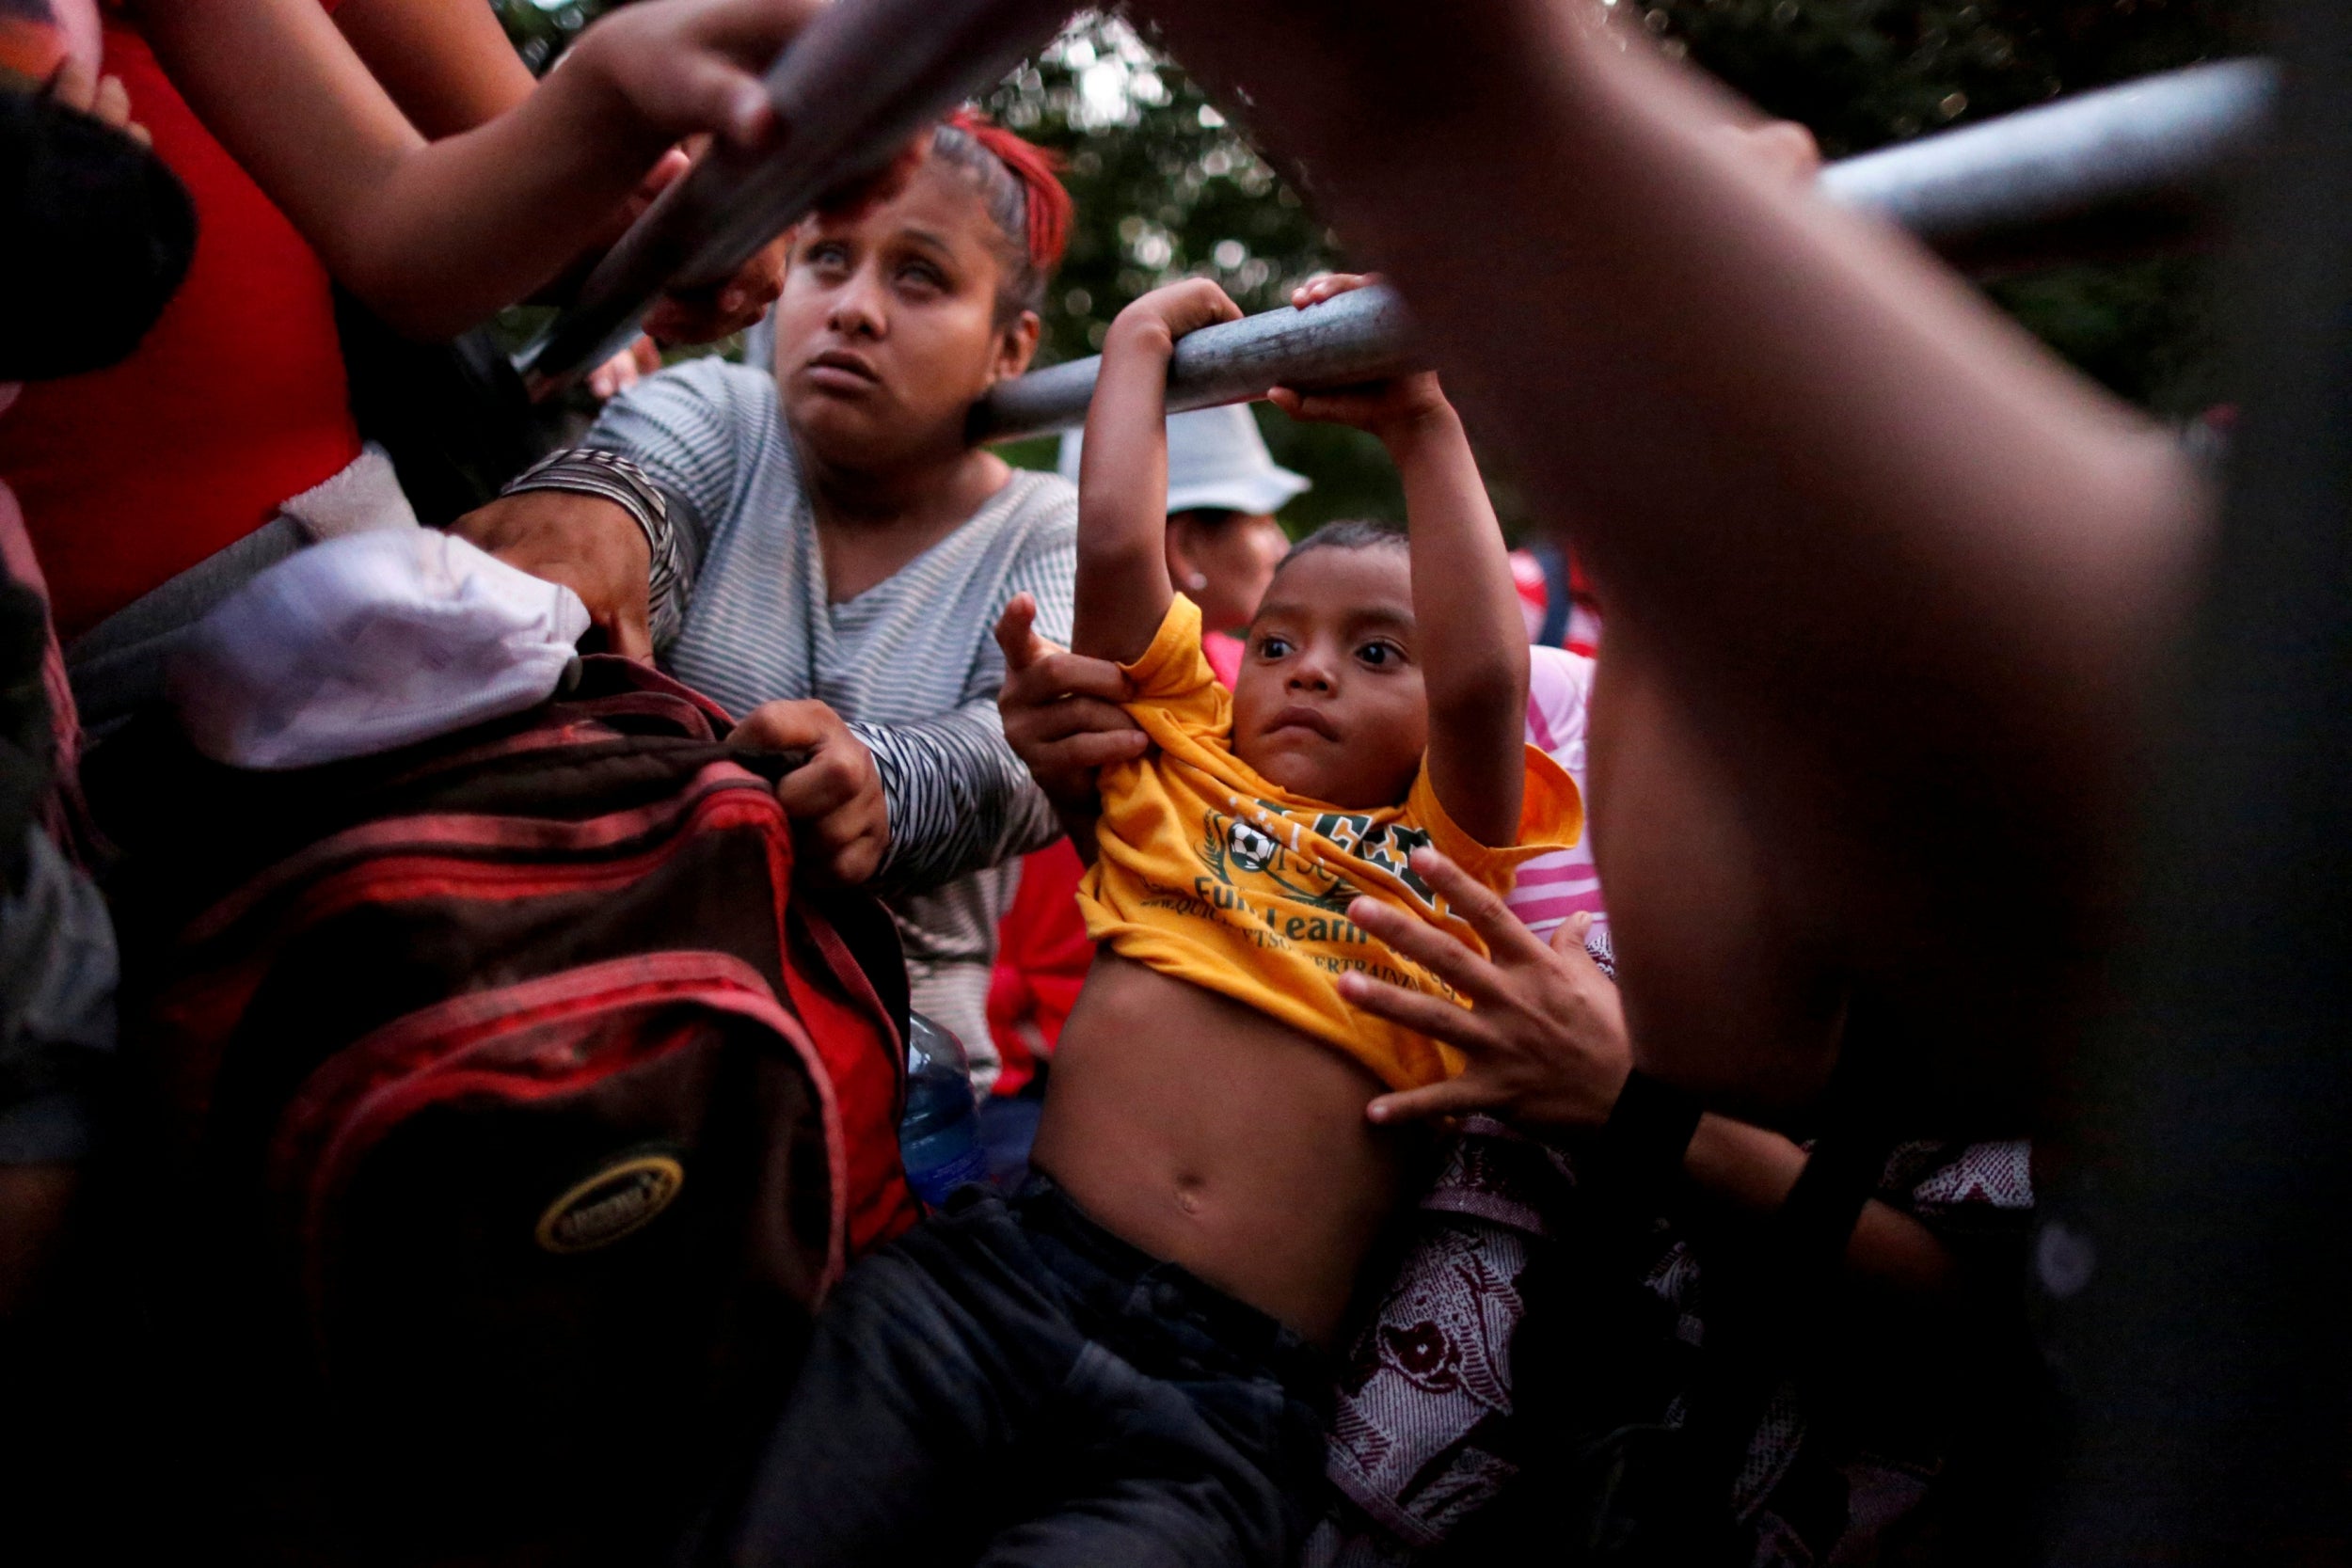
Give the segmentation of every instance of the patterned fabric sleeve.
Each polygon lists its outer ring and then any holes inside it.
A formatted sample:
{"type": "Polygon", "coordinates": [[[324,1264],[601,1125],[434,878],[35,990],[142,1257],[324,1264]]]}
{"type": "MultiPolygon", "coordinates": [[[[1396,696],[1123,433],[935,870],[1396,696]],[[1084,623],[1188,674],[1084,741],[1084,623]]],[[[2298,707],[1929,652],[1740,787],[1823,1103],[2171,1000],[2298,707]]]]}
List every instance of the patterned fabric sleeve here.
{"type": "Polygon", "coordinates": [[[890,726],[853,723],[850,727],[872,752],[888,808],[891,841],[877,879],[884,889],[920,890],[937,886],[1049,844],[1062,831],[1048,800],[1005,741],[995,701],[976,700],[930,721],[890,726]]]}
{"type": "MultiPolygon", "coordinates": [[[[884,888],[921,891],[1004,862],[1052,842],[1062,831],[1051,805],[1005,739],[995,698],[1006,669],[991,621],[979,627],[963,703],[937,718],[898,725],[850,724],[874,755],[888,807],[891,839],[878,879],[884,888]]],[[[1056,527],[1039,531],[1022,551],[1005,583],[1004,602],[1025,591],[1038,601],[1037,632],[1051,641],[1067,644],[1073,611],[1074,533],[1056,527]]]]}
{"type": "Polygon", "coordinates": [[[700,359],[662,371],[609,402],[580,445],[618,453],[643,469],[663,495],[680,556],[675,607],[683,616],[717,520],[730,515],[749,433],[764,430],[773,418],[772,385],[763,377],[716,359],[700,359]],[[770,406],[761,407],[763,388],[770,406]]]}
{"type": "Polygon", "coordinates": [[[1979,1234],[2018,1234],[2030,1225],[2035,1204],[2030,1142],[2020,1139],[1964,1144],[1924,1141],[1900,1144],[1890,1157],[1878,1195],[1882,1201],[1908,1213],[1947,1240],[1979,1234]]]}

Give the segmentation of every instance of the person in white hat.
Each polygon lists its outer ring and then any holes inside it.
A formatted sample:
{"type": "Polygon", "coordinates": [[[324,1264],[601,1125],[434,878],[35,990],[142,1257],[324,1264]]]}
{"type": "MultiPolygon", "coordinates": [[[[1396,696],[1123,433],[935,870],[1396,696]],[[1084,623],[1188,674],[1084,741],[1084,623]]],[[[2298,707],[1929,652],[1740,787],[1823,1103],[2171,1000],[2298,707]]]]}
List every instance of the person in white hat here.
{"type": "MultiPolygon", "coordinates": [[[[1311,480],[1275,465],[1248,405],[1234,404],[1171,415],[1167,421],[1168,473],[1167,550],[1171,580],[1200,608],[1210,662],[1229,688],[1238,668],[1241,649],[1237,635],[1248,624],[1290,541],[1273,515],[1311,485],[1311,480]]],[[[1057,466],[1063,476],[1076,482],[1083,435],[1074,430],[1062,438],[1057,466]]]]}

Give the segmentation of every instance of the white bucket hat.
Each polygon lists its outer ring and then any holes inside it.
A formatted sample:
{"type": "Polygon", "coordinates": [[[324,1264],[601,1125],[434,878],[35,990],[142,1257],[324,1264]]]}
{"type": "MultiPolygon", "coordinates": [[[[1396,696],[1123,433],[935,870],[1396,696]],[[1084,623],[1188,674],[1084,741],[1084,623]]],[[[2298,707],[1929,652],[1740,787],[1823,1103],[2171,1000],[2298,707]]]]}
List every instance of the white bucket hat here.
{"type": "MultiPolygon", "coordinates": [[[[1247,404],[1231,404],[1172,415],[1168,418],[1168,489],[1166,510],[1170,514],[1199,509],[1220,509],[1250,515],[1271,515],[1311,485],[1310,479],[1275,465],[1247,404]]],[[[1077,482],[1084,433],[1073,430],[1062,437],[1057,467],[1063,477],[1077,482]]]]}

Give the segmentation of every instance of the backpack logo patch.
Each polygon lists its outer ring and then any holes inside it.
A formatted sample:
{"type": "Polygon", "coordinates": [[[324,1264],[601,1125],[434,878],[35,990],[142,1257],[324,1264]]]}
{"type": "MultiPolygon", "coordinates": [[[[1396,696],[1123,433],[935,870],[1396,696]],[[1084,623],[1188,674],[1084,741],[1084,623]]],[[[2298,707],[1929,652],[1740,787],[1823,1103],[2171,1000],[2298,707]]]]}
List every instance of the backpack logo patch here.
{"type": "Polygon", "coordinates": [[[556,1254],[573,1254],[597,1249],[623,1239],[653,1221],[674,1201],[682,1187],[685,1172],[679,1161],[668,1155],[640,1154],[622,1159],[572,1186],[547,1208],[536,1226],[535,1240],[543,1250],[556,1254]]]}

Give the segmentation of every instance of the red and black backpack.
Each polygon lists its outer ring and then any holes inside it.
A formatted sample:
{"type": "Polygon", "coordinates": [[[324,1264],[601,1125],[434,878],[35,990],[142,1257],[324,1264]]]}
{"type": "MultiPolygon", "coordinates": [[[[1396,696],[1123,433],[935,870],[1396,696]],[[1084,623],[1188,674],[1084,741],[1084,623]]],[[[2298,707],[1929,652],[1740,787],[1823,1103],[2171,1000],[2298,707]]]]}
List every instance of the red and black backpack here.
{"type": "MultiPolygon", "coordinates": [[[[178,755],[170,806],[132,850],[150,926],[133,964],[145,972],[133,1035],[157,1092],[187,1224],[177,1227],[216,1311],[205,1332],[292,1465],[325,1482],[379,1546],[411,1535],[426,1556],[526,1539],[611,1540],[658,1521],[739,1447],[794,1366],[818,1300],[849,1258],[906,1227],[918,1214],[898,1163],[906,997],[895,929],[872,898],[801,889],[773,782],[797,759],[731,751],[718,708],[640,664],[591,657],[572,690],[535,712],[390,754],[286,774],[244,773],[178,755]]],[[[120,789],[143,770],[130,743],[106,769],[120,789]]]]}

